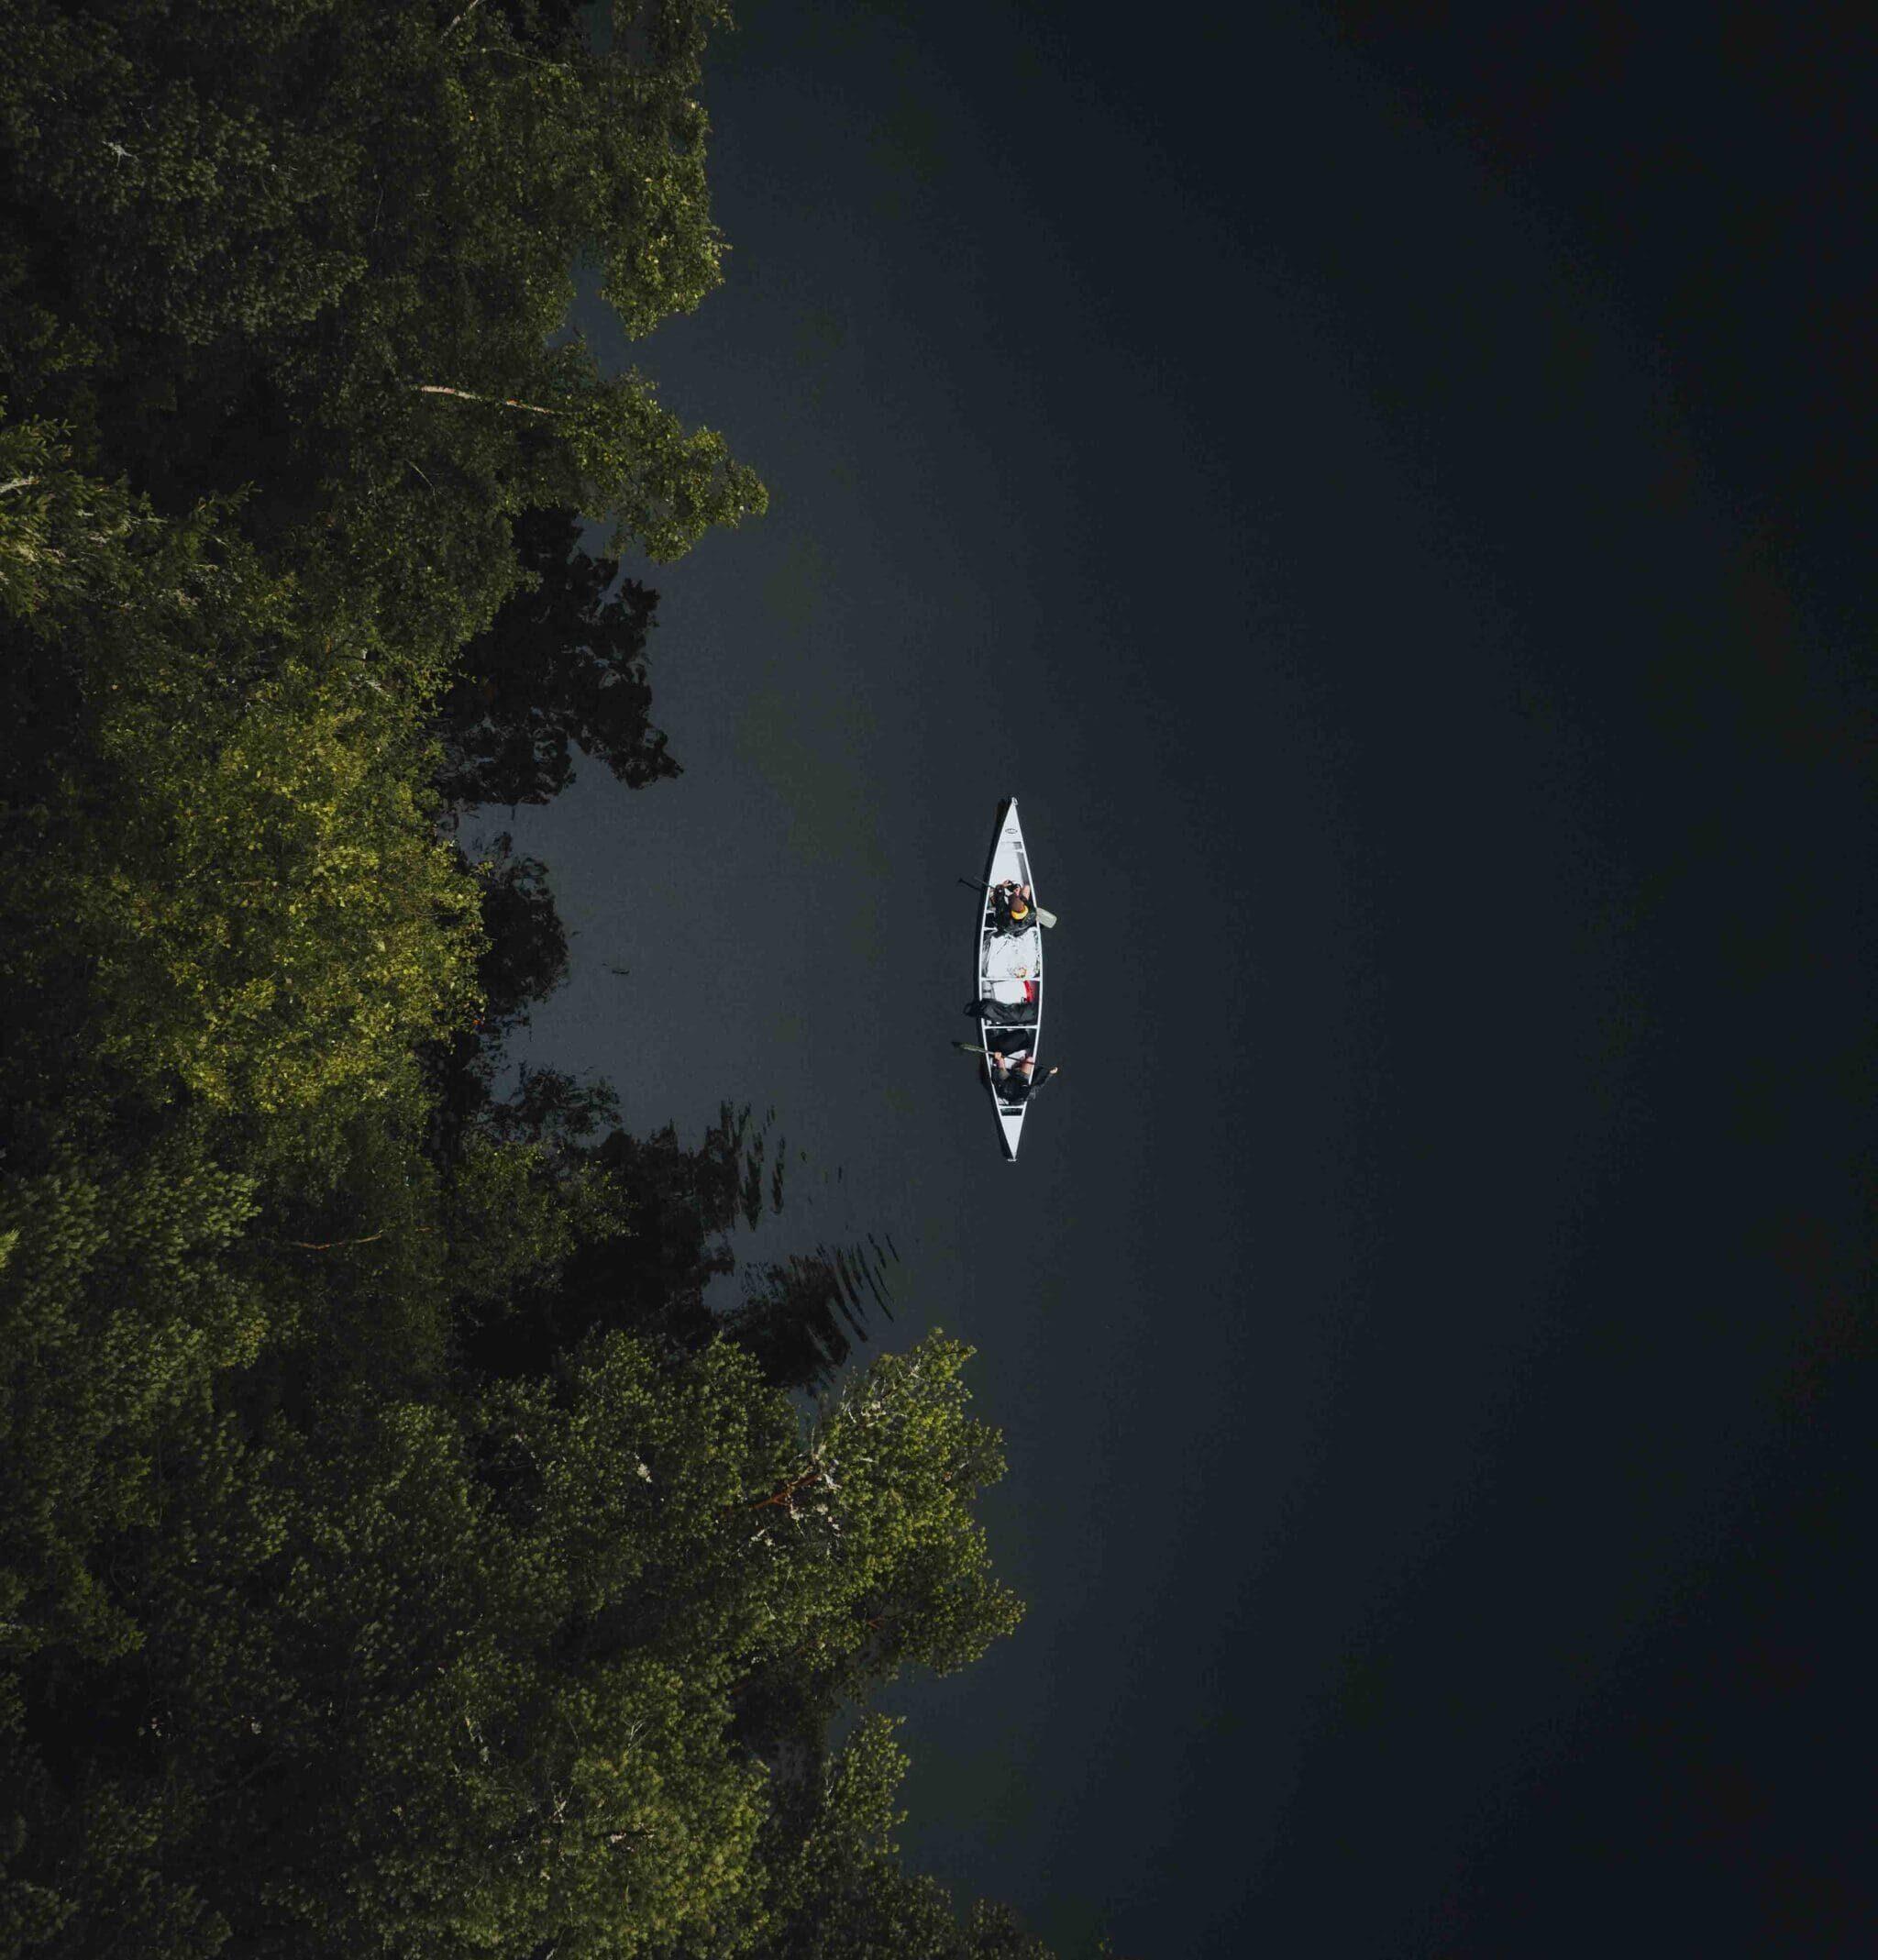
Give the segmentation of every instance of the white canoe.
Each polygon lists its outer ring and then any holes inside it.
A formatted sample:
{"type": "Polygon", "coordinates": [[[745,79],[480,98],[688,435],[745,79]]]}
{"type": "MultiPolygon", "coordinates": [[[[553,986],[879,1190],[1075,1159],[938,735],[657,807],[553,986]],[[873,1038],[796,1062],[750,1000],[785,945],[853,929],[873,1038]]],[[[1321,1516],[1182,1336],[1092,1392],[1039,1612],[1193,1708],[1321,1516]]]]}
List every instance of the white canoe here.
{"type": "MultiPolygon", "coordinates": [[[[1027,990],[1032,996],[1025,1011],[1025,1023],[1031,1030],[1030,1051],[1034,1057],[1041,1027],[1043,984],[1042,931],[1035,925],[1016,936],[996,933],[989,889],[1009,879],[1032,885],[1033,907],[1036,889],[1013,797],[1006,801],[1000,813],[985,880],[988,890],[979,914],[976,961],[976,998],[1011,997],[1014,1005],[1027,990]]],[[[1015,1161],[1027,1103],[1006,1102],[997,1087],[988,1061],[985,1069],[1007,1161],[1015,1161]]],[[[981,1043],[988,1046],[992,1025],[979,1019],[981,1043]]],[[[1040,1084],[1043,1078],[1040,1070],[1033,1079],[1040,1084]]]]}

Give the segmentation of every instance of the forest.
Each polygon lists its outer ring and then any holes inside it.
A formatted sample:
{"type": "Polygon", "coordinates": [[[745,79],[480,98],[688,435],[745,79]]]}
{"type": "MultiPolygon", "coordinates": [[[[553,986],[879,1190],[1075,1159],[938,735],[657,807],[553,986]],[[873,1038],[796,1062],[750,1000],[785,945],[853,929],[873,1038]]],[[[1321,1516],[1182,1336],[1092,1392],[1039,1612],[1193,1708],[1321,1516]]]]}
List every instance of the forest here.
{"type": "Polygon", "coordinates": [[[0,110],[0,936],[7,1007],[0,1083],[0,1952],[9,1955],[797,1956],[1047,1960],[1007,1908],[957,1899],[898,1858],[902,1745],[871,1698],[907,1670],[962,1667],[1018,1622],[973,1504],[1002,1470],[1000,1436],[970,1415],[965,1348],[938,1335],[861,1364],[845,1312],[867,1255],[827,1247],[751,1273],[724,1306],[734,1225],[778,1201],[781,1155],[734,1102],[700,1143],[625,1134],[609,1084],[514,1065],[505,1045],[569,967],[548,868],[475,835],[474,811],[546,802],[590,762],[655,795],[680,770],[652,715],[657,592],[621,573],[763,512],[765,489],[718,433],[680,426],[643,373],[604,374],[567,321],[582,266],[633,336],[702,302],[721,277],[700,97],[707,41],[730,25],[715,0],[623,1],[609,20],[569,0],[6,1],[0,110]]]}

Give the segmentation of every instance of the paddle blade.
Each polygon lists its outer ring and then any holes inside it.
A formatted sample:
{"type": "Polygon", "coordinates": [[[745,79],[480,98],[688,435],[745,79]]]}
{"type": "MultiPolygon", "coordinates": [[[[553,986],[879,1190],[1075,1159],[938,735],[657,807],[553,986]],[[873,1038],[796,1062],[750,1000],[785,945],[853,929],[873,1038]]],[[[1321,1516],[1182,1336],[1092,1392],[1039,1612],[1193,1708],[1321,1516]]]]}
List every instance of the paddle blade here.
{"type": "Polygon", "coordinates": [[[1036,915],[1040,925],[1045,928],[1054,927],[1057,923],[1057,915],[1041,907],[1036,907],[1036,915]]]}

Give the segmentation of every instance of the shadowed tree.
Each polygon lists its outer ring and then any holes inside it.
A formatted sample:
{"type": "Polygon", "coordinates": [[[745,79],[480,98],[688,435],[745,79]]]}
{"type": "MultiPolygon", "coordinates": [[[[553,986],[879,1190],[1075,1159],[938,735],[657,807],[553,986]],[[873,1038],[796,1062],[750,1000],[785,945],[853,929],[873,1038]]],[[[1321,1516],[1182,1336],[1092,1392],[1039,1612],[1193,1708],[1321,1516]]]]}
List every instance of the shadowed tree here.
{"type": "Polygon", "coordinates": [[[661,733],[650,726],[651,694],[645,655],[657,595],[632,580],[608,597],[619,562],[577,549],[579,526],[571,511],[529,511],[517,517],[514,529],[519,562],[530,583],[505,601],[490,628],[465,645],[457,663],[458,677],[443,698],[436,721],[445,754],[436,784],[452,805],[546,803],[572,780],[576,747],[605,763],[618,780],[635,789],[680,773],[661,733]]]}
{"type": "MultiPolygon", "coordinates": [[[[478,1368],[504,1377],[539,1374],[590,1334],[607,1329],[632,1333],[674,1353],[700,1353],[722,1329],[705,1296],[713,1280],[735,1269],[728,1233],[743,1213],[754,1131],[750,1110],[725,1103],[696,1148],[683,1147],[671,1125],[645,1138],[614,1129],[585,1159],[630,1195],[631,1223],[626,1234],[577,1246],[549,1290],[517,1295],[513,1312],[465,1331],[467,1357],[478,1368]]],[[[513,1118],[492,1110],[487,1119],[499,1129],[513,1118]]],[[[558,1109],[564,1100],[558,1091],[550,1102],[558,1109]]]]}
{"type": "Polygon", "coordinates": [[[547,998],[565,981],[569,959],[566,934],[558,916],[548,869],[540,860],[515,855],[512,836],[503,834],[496,837],[474,869],[481,894],[481,918],[485,943],[478,966],[478,979],[485,999],[483,1025],[498,1035],[526,1024],[528,1005],[547,998]]]}
{"type": "MultiPolygon", "coordinates": [[[[530,1005],[549,996],[566,979],[569,953],[547,867],[538,860],[515,855],[510,835],[494,837],[473,868],[483,940],[476,971],[484,1003],[479,1015],[425,1049],[422,1061],[430,1103],[426,1126],[428,1153],[441,1166],[455,1161],[472,1131],[511,1141],[536,1141],[530,1111],[540,1103],[544,1124],[552,1118],[552,1104],[541,1101],[561,1079],[551,1070],[520,1103],[496,1096],[496,1082],[504,1063],[507,1036],[528,1024],[530,1005]]],[[[597,1113],[580,1134],[589,1136],[603,1119],[597,1113]]],[[[601,1107],[612,1109],[611,1091],[601,1091],[601,1107]]]]}
{"type": "Polygon", "coordinates": [[[890,1319],[891,1311],[883,1284],[884,1256],[856,1242],[762,1263],[746,1270],[744,1300],[725,1317],[724,1333],[757,1356],[767,1379],[779,1386],[808,1390],[828,1385],[848,1361],[854,1341],[867,1339],[862,1287],[870,1294],[874,1308],[890,1319]]]}

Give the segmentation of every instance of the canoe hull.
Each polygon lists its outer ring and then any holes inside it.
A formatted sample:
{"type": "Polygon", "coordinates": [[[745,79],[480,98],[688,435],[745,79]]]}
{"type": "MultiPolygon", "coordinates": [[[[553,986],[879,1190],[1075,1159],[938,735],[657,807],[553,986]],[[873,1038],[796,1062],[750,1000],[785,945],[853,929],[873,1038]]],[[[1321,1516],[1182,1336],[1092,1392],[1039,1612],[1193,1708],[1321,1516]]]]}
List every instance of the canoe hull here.
{"type": "MultiPolygon", "coordinates": [[[[975,968],[975,997],[981,1002],[991,995],[1010,996],[1011,1008],[1028,1017],[1016,1024],[1031,1030],[1030,1053],[1037,1056],[1043,1008],[1042,931],[1035,925],[1018,936],[994,931],[989,889],[1009,879],[1031,885],[1034,902],[1036,887],[1018,815],[1016,798],[1011,797],[1000,808],[984,881],[988,889],[979,914],[975,968]]],[[[988,1058],[985,1074],[1006,1160],[1015,1162],[1028,1104],[1008,1102],[999,1093],[988,1058]]],[[[1009,1032],[1005,1025],[989,1024],[980,1017],[980,1045],[988,1046],[992,1034],[1009,1032]]]]}

